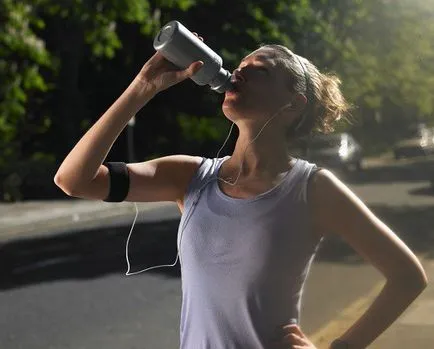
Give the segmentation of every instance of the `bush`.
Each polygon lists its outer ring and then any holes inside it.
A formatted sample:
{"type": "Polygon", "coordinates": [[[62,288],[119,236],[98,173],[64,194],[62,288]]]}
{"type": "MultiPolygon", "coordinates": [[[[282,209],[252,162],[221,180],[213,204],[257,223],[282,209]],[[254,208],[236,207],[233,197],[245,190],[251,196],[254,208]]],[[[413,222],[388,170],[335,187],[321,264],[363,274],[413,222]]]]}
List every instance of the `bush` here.
{"type": "Polygon", "coordinates": [[[40,153],[36,153],[31,159],[21,160],[6,165],[0,169],[0,177],[2,181],[2,186],[0,189],[1,201],[12,202],[33,199],[48,199],[59,198],[64,196],[63,192],[54,184],[53,178],[57,170],[54,157],[40,153]]]}

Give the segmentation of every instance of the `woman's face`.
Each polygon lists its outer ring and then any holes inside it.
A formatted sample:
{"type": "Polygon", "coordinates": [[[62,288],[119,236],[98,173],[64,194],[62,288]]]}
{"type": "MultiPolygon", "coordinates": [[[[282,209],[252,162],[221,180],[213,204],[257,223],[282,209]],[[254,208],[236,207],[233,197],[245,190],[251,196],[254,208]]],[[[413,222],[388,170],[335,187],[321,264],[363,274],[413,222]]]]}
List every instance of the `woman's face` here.
{"type": "Polygon", "coordinates": [[[245,118],[266,119],[284,105],[290,102],[291,96],[288,84],[288,78],[287,74],[282,67],[276,64],[275,54],[273,49],[265,48],[260,48],[247,56],[242,60],[239,66],[234,72],[232,79],[234,86],[233,91],[226,92],[224,101],[222,107],[223,111],[227,118],[233,121],[239,120],[245,118]]]}

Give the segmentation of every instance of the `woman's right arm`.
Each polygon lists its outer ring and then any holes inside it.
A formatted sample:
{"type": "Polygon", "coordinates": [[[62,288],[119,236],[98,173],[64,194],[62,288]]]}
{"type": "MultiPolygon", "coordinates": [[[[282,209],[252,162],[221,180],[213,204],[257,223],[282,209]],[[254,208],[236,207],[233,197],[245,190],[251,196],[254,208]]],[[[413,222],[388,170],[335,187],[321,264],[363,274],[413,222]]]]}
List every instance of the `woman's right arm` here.
{"type": "MultiPolygon", "coordinates": [[[[131,118],[158,93],[192,76],[201,68],[203,62],[196,62],[184,70],[180,70],[157,52],[145,64],[140,72],[124,92],[83,136],[63,161],[54,178],[54,183],[69,195],[89,199],[104,199],[108,196],[109,188],[109,175],[107,167],[102,164],[114,143],[131,118]]],[[[128,164],[130,175],[130,188],[126,201],[177,201],[183,197],[185,187],[200,162],[201,157],[196,157],[184,155],[172,155],[140,163],[128,164]]]]}

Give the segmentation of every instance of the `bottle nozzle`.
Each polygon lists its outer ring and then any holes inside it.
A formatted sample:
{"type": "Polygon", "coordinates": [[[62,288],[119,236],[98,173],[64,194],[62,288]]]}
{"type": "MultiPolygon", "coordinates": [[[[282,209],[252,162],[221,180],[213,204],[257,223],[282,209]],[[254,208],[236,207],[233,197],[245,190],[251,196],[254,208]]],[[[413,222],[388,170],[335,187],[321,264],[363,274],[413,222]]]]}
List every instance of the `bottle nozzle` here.
{"type": "Polygon", "coordinates": [[[216,76],[209,84],[212,90],[213,90],[219,93],[223,93],[233,88],[233,83],[232,85],[231,78],[232,74],[227,70],[223,68],[222,67],[216,76]]]}

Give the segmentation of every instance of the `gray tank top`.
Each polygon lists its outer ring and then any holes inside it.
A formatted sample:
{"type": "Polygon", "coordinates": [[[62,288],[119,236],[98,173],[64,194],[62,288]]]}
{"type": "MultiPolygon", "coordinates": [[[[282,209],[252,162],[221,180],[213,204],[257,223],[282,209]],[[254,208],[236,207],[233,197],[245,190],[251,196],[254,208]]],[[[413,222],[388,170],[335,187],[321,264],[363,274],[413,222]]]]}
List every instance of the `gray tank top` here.
{"type": "Polygon", "coordinates": [[[222,192],[217,181],[217,174],[221,165],[229,156],[222,158],[204,158],[188,187],[184,200],[184,209],[178,231],[178,242],[182,280],[182,304],[180,324],[180,349],[268,349],[283,325],[300,321],[300,307],[304,284],[312,262],[322,239],[315,239],[310,231],[310,221],[306,195],[308,179],[316,165],[298,158],[292,168],[275,187],[255,197],[245,199],[233,198],[222,192]]]}

